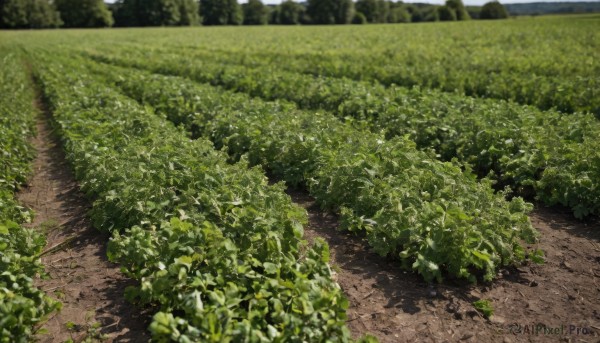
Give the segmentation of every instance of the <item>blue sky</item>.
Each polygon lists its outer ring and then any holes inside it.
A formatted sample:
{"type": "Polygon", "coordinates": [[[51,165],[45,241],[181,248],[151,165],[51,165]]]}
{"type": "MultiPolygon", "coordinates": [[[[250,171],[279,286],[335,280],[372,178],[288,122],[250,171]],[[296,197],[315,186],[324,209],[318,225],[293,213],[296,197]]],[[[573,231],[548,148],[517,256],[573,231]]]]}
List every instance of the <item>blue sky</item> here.
{"type": "MultiPolygon", "coordinates": [[[[567,2],[590,1],[594,0],[548,0],[544,1],[528,0],[500,0],[501,3],[519,3],[542,2],[567,2]]],[[[445,3],[445,0],[403,0],[407,3],[417,2],[424,3],[441,4],[445,3]]],[[[481,5],[491,0],[462,0],[467,5],[481,5]]],[[[282,0],[261,0],[267,4],[278,4],[282,2],[282,0]]],[[[115,2],[115,0],[104,0],[109,3],[115,2]]],[[[241,3],[247,2],[247,0],[237,0],[241,3]]]]}

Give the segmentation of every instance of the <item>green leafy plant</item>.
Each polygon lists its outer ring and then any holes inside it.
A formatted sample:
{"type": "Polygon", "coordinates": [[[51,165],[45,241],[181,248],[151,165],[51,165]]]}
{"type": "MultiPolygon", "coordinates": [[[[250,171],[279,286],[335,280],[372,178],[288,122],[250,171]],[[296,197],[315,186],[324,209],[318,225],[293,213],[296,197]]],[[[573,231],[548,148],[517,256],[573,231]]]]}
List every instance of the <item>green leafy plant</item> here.
{"type": "Polygon", "coordinates": [[[211,142],[201,139],[191,141],[187,134],[150,110],[106,87],[88,73],[82,73],[76,62],[39,52],[32,55],[38,63],[36,75],[52,108],[55,126],[83,191],[95,200],[91,213],[94,225],[113,234],[108,250],[109,259],[121,263],[123,272],[141,283],[127,290],[126,297],[134,303],[155,305],[158,309],[149,328],[156,341],[221,341],[225,339],[254,341],[277,340],[285,341],[306,340],[348,341],[350,336],[344,324],[348,303],[338,285],[332,280],[326,244],[320,240],[308,248],[302,239],[303,225],[307,221],[305,211],[292,203],[282,184],[269,185],[261,168],[251,168],[244,162],[229,164],[227,154],[215,150],[211,142]]]}
{"type": "Polygon", "coordinates": [[[474,302],[473,301],[473,306],[485,316],[486,318],[490,318],[493,314],[494,310],[491,301],[485,299],[481,299],[474,302]]]}
{"type": "Polygon", "coordinates": [[[415,144],[406,138],[386,139],[380,135],[345,124],[329,114],[299,111],[288,104],[251,99],[247,95],[225,92],[212,86],[200,85],[184,79],[90,65],[93,70],[107,78],[111,78],[129,95],[153,107],[168,119],[187,128],[194,137],[210,138],[215,145],[228,152],[233,161],[242,160],[265,167],[272,173],[293,185],[304,185],[322,207],[340,212],[344,229],[365,231],[370,244],[379,254],[397,257],[404,266],[414,269],[427,279],[441,281],[443,271],[475,281],[475,275],[468,270],[474,268],[482,271],[486,280],[492,279],[497,267],[522,260],[524,255],[518,241],[523,238],[532,243],[536,236],[526,215],[531,206],[517,197],[510,202],[504,201],[504,194],[495,194],[488,180],[479,181],[467,171],[463,173],[457,164],[439,162],[433,157],[416,149],[415,144]]]}
{"type": "Polygon", "coordinates": [[[215,52],[210,53],[193,51],[188,55],[174,54],[167,49],[160,49],[149,58],[146,49],[124,51],[120,49],[107,53],[104,48],[102,53],[90,52],[83,54],[99,61],[149,70],[163,74],[178,75],[271,100],[283,99],[294,102],[298,107],[311,110],[326,109],[341,118],[351,118],[355,124],[369,128],[375,132],[384,132],[387,138],[408,135],[421,150],[433,149],[440,159],[447,161],[457,158],[461,163],[470,165],[478,176],[494,175],[500,184],[510,186],[514,193],[528,197],[535,194],[537,199],[549,205],[559,204],[571,208],[576,217],[582,218],[600,211],[600,188],[597,183],[600,178],[598,143],[600,124],[592,114],[545,111],[504,101],[471,98],[463,95],[432,90],[408,89],[393,85],[389,87],[362,81],[353,81],[336,74],[337,66],[325,66],[318,72],[337,77],[321,76],[317,78],[308,69],[312,64],[304,65],[304,60],[298,61],[303,67],[284,59],[279,63],[264,63],[270,58],[256,59],[243,54],[243,61],[231,54],[215,52]]]}
{"type": "Polygon", "coordinates": [[[35,230],[25,228],[20,225],[30,220],[32,214],[17,203],[13,193],[26,181],[30,171],[30,163],[34,152],[28,141],[32,135],[37,112],[33,106],[34,93],[18,54],[0,46],[0,60],[2,64],[0,71],[0,139],[0,292],[0,342],[26,342],[30,340],[50,313],[59,309],[61,304],[51,299],[35,286],[33,280],[36,275],[44,275],[39,255],[46,244],[45,237],[35,230]]]}

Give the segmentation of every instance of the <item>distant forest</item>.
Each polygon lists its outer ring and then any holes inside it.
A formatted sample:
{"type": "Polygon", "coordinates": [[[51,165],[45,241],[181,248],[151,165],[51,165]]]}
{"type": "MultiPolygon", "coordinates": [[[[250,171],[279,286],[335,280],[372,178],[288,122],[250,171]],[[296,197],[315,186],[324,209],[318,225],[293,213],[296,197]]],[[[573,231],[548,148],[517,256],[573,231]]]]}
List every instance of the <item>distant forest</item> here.
{"type": "Polygon", "coordinates": [[[555,14],[582,13],[587,13],[600,12],[600,1],[594,2],[543,2],[521,3],[509,4],[511,3],[504,4],[505,9],[506,8],[510,15],[516,16],[523,15],[532,15],[555,14]]]}
{"type": "Polygon", "coordinates": [[[0,28],[17,29],[88,27],[112,27],[220,25],[277,25],[399,23],[441,21],[458,21],[474,19],[503,19],[513,15],[533,15],[561,13],[579,13],[600,12],[600,2],[574,2],[511,4],[503,5],[496,1],[489,2],[482,6],[465,6],[461,0],[446,0],[445,5],[437,5],[385,0],[309,0],[305,2],[298,2],[287,0],[278,5],[265,5],[259,0],[250,0],[246,3],[240,5],[237,0],[119,0],[111,4],[106,3],[102,0],[0,0],[0,28]]]}

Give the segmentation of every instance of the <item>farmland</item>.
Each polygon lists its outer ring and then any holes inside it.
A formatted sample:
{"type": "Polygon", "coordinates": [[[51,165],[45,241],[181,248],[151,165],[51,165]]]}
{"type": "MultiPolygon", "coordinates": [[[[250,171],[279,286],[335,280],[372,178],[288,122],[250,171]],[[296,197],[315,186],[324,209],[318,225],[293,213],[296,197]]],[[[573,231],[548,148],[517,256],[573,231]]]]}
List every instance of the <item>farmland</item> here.
{"type": "Polygon", "coordinates": [[[121,339],[171,341],[246,341],[250,342],[455,340],[474,341],[543,339],[508,331],[516,324],[572,325],[596,340],[600,323],[598,303],[600,186],[600,18],[592,16],[556,16],[493,22],[471,22],[400,25],[277,27],[222,27],[0,32],[1,87],[0,252],[0,334],[2,342],[27,341],[35,336],[46,341],[121,339]],[[70,230],[68,219],[51,217],[38,195],[61,186],[44,186],[41,176],[56,180],[39,149],[52,145],[73,189],[68,192],[79,206],[55,205],[52,212],[76,212],[87,231],[70,230]],[[98,292],[112,295],[88,300],[68,293],[93,270],[107,270],[98,292]],[[74,258],[86,245],[98,261],[74,258]],[[91,310],[84,323],[68,314],[91,310]],[[71,260],[68,274],[55,265],[71,260]],[[79,231],[97,238],[81,243],[79,231]],[[101,321],[100,308],[115,322],[101,321]]]}

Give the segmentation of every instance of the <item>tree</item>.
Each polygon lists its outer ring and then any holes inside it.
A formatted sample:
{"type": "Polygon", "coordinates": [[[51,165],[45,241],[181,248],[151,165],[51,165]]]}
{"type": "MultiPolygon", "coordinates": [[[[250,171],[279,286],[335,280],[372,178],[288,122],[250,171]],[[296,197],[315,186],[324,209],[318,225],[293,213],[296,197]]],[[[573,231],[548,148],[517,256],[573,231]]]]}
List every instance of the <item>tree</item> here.
{"type": "Polygon", "coordinates": [[[142,1],[138,1],[137,8],[138,22],[143,26],[173,26],[178,25],[181,19],[180,12],[180,7],[177,0],[144,0],[142,1]]]}
{"type": "Polygon", "coordinates": [[[26,2],[22,0],[4,0],[1,2],[0,15],[0,20],[2,27],[9,28],[24,28],[28,27],[28,23],[27,6],[26,2]]]}
{"type": "Polygon", "coordinates": [[[352,24],[365,24],[368,22],[366,16],[362,13],[357,11],[354,16],[352,20],[352,24]]]}
{"type": "Polygon", "coordinates": [[[407,23],[411,22],[411,15],[408,11],[406,7],[402,6],[396,6],[398,7],[391,8],[388,14],[387,21],[389,23],[407,23]]]}
{"type": "Polygon", "coordinates": [[[280,24],[281,10],[283,3],[282,4],[274,6],[270,6],[269,16],[268,24],[280,24]]]}
{"type": "Polygon", "coordinates": [[[195,0],[179,0],[179,14],[180,20],[178,25],[185,26],[191,26],[200,24],[200,19],[199,2],[195,0]]]}
{"type": "Polygon", "coordinates": [[[410,4],[408,4],[404,7],[408,10],[407,11],[411,17],[411,22],[419,22],[423,21],[423,16],[422,12],[419,8],[414,5],[410,4]]]}
{"type": "Polygon", "coordinates": [[[308,0],[307,12],[311,19],[313,24],[349,24],[354,16],[354,4],[352,0],[308,0]]]}
{"type": "Polygon", "coordinates": [[[439,21],[438,6],[423,4],[403,4],[403,6],[407,11],[410,15],[410,22],[418,22],[439,21]]]}
{"type": "Polygon", "coordinates": [[[242,24],[243,16],[241,8],[237,1],[238,0],[200,0],[200,13],[203,20],[203,24],[208,25],[238,25],[242,24]]]}
{"type": "Polygon", "coordinates": [[[244,19],[243,20],[243,25],[266,25],[268,22],[269,9],[259,0],[249,0],[247,4],[242,5],[243,15],[244,19]]]}
{"type": "Polygon", "coordinates": [[[481,9],[480,16],[481,19],[504,19],[509,17],[508,13],[503,5],[496,1],[485,3],[481,9]]]}
{"type": "Polygon", "coordinates": [[[447,6],[440,6],[437,10],[439,16],[439,20],[442,21],[456,21],[457,19],[456,12],[451,8],[447,6]]]}
{"type": "Polygon", "coordinates": [[[111,11],[114,19],[114,25],[120,27],[128,27],[141,26],[141,25],[138,19],[138,0],[119,0],[108,7],[111,11]]]}
{"type": "Polygon", "coordinates": [[[305,7],[291,0],[288,0],[281,3],[279,7],[278,23],[286,25],[295,25],[300,24],[303,15],[305,11],[305,7]]]}
{"type": "Polygon", "coordinates": [[[114,21],[111,13],[108,9],[103,0],[56,0],[55,3],[65,27],[103,27],[112,26],[114,21]]]}
{"type": "Polygon", "coordinates": [[[446,6],[450,9],[454,11],[456,18],[456,20],[467,20],[471,19],[462,1],[463,0],[447,0],[446,2],[446,6]]]}
{"type": "Polygon", "coordinates": [[[28,26],[31,28],[53,28],[60,27],[63,23],[58,12],[49,1],[45,0],[29,0],[27,8],[28,16],[28,26]]]}
{"type": "Polygon", "coordinates": [[[117,26],[188,26],[198,24],[200,20],[199,15],[199,3],[195,0],[122,0],[113,5],[115,21],[117,26]]]}
{"type": "Polygon", "coordinates": [[[389,16],[390,6],[388,2],[384,0],[358,0],[355,4],[356,11],[363,13],[369,23],[383,23],[387,22],[388,14],[389,16]]]}
{"type": "Polygon", "coordinates": [[[336,24],[349,24],[353,18],[355,10],[354,6],[354,2],[351,0],[337,0],[336,3],[338,4],[337,9],[336,24]]]}
{"type": "Polygon", "coordinates": [[[59,14],[51,3],[47,0],[0,0],[0,27],[5,28],[44,28],[59,27],[62,23],[59,14]]]}

